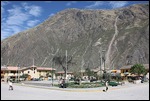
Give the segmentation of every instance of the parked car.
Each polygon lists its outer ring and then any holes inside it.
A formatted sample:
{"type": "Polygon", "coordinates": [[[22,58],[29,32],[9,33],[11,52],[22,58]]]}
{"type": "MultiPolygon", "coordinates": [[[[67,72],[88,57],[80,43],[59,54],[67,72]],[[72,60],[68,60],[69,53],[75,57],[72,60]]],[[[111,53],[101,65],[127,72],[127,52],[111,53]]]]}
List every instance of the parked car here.
{"type": "Polygon", "coordinates": [[[110,81],[109,84],[111,86],[117,86],[118,84],[118,83],[114,81],[110,81]]]}
{"type": "Polygon", "coordinates": [[[30,80],[35,81],[40,81],[40,79],[38,78],[33,78],[30,80]]]}

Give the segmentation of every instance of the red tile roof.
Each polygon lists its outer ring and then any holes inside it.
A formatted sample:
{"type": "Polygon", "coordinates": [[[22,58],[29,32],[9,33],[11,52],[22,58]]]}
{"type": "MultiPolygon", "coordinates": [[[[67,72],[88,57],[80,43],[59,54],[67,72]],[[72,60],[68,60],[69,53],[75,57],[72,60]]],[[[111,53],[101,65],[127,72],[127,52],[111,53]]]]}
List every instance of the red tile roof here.
{"type": "MultiPolygon", "coordinates": [[[[60,72],[55,72],[58,74],[64,74],[64,71],[58,71],[60,72]]],[[[67,72],[67,74],[73,74],[73,72],[67,72]]]]}
{"type": "MultiPolygon", "coordinates": [[[[46,67],[38,67],[34,66],[32,67],[33,66],[29,67],[25,67],[19,68],[20,70],[24,70],[33,68],[33,67],[37,68],[37,70],[46,70],[47,71],[51,70],[55,70],[57,69],[46,67]]],[[[8,70],[13,71],[17,71],[18,69],[18,67],[12,66],[6,66],[8,67],[3,68],[5,67],[1,68],[1,70],[8,70]]]]}
{"type": "Polygon", "coordinates": [[[28,67],[38,67],[34,65],[30,66],[28,67]]]}
{"type": "Polygon", "coordinates": [[[37,67],[37,70],[57,70],[53,68],[43,67],[37,67]]]}
{"type": "Polygon", "coordinates": [[[18,70],[18,67],[10,66],[8,66],[4,68],[1,68],[1,70],[5,70],[16,71],[18,70]]]}

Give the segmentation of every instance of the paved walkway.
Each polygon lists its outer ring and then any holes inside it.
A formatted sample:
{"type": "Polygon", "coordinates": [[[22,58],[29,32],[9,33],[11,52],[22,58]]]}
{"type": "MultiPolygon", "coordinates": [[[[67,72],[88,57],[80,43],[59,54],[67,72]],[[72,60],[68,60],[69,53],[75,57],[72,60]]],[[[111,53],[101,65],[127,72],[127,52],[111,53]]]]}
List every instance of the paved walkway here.
{"type": "MultiPolygon", "coordinates": [[[[102,91],[106,88],[104,87],[90,88],[61,88],[54,86],[53,86],[47,82],[42,84],[41,82],[42,85],[39,84],[39,82],[34,82],[36,83],[26,83],[28,84],[24,83],[15,83],[15,85],[22,86],[32,87],[37,88],[47,89],[56,90],[63,91],[78,92],[104,92],[102,91]]],[[[115,86],[111,87],[113,86],[108,86],[109,89],[107,90],[112,90],[124,88],[136,86],[140,86],[141,85],[145,83],[143,83],[135,84],[126,82],[126,84],[115,86]]]]}
{"type": "Polygon", "coordinates": [[[14,88],[14,90],[13,91],[9,91],[8,88],[8,84],[6,83],[1,83],[1,100],[149,100],[149,83],[131,84],[127,84],[120,86],[122,85],[115,87],[109,87],[109,90],[106,92],[101,91],[105,88],[102,87],[96,88],[80,88],[76,89],[66,88],[49,87],[37,86],[31,85],[13,84],[14,88]]]}

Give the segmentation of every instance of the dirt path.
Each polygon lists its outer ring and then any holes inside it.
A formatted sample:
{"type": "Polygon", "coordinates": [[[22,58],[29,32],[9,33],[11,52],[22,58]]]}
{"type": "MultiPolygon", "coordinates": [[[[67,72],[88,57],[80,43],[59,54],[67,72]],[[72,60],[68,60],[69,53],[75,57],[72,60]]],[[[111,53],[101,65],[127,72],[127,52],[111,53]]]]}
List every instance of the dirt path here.
{"type": "Polygon", "coordinates": [[[115,28],[115,34],[113,36],[112,40],[110,42],[106,55],[106,67],[109,68],[110,68],[108,64],[110,64],[110,56],[111,48],[116,36],[118,35],[117,23],[118,15],[115,20],[114,26],[115,28]]]}

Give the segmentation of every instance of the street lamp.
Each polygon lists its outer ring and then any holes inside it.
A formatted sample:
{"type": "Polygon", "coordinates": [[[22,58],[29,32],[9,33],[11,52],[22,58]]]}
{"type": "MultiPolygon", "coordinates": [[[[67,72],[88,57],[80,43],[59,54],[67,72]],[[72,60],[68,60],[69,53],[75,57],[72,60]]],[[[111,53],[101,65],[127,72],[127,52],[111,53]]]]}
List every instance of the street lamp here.
{"type": "Polygon", "coordinates": [[[18,73],[18,78],[17,82],[19,82],[19,69],[20,67],[18,63],[18,71],[17,75],[18,73]]]}
{"type": "MultiPolygon", "coordinates": [[[[53,86],[53,73],[55,72],[53,71],[53,66],[55,66],[55,62],[54,62],[54,65],[52,65],[52,86],[53,86]]],[[[52,64],[53,64],[53,63],[52,64]]]]}
{"type": "Polygon", "coordinates": [[[99,67],[100,71],[100,75],[101,74],[102,64],[102,51],[100,50],[102,50],[101,46],[102,42],[101,44],[101,37],[95,44],[94,46],[99,46],[99,52],[100,64],[100,69],[99,67]]]}
{"type": "Polygon", "coordinates": [[[108,80],[108,75],[106,71],[105,62],[106,60],[105,55],[105,51],[107,50],[102,50],[103,55],[102,59],[104,64],[103,77],[105,78],[103,78],[105,82],[108,80]]]}
{"type": "Polygon", "coordinates": [[[66,52],[66,62],[65,75],[65,79],[67,82],[67,75],[68,63],[67,65],[68,60],[67,53],[67,49],[66,52]]]}
{"type": "Polygon", "coordinates": [[[103,54],[103,57],[102,57],[104,64],[104,72],[106,70],[105,65],[105,51],[107,50],[102,50],[103,54]]]}

